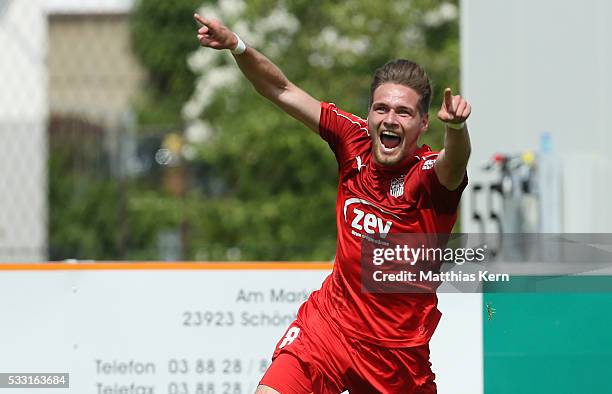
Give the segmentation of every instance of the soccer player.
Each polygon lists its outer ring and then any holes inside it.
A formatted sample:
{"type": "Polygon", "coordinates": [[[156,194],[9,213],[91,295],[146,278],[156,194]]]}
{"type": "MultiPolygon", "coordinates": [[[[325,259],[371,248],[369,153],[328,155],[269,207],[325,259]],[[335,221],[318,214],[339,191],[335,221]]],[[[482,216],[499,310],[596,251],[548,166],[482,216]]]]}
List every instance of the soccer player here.
{"type": "Polygon", "coordinates": [[[394,60],[377,70],[372,81],[367,120],[341,110],[332,103],[321,102],[290,82],[270,60],[253,48],[247,47],[241,39],[219,21],[206,19],[196,14],[195,19],[202,25],[196,33],[201,46],[222,50],[231,50],[240,69],[258,92],[323,138],[335,154],[339,167],[339,184],[336,208],[338,240],[334,269],[318,290],[300,307],[296,321],[290,325],[277,344],[271,365],[261,380],[257,393],[340,393],[345,390],[355,393],[435,393],[436,388],[429,358],[429,341],[440,319],[435,292],[404,294],[365,293],[361,291],[360,274],[361,241],[375,234],[400,233],[449,233],[454,225],[460,196],[467,183],[466,169],[471,147],[465,122],[471,111],[470,103],[446,89],[438,118],[446,124],[444,148],[439,154],[417,144],[418,137],[428,129],[428,110],[431,100],[431,89],[428,76],[418,64],[407,60],[394,60]]]}

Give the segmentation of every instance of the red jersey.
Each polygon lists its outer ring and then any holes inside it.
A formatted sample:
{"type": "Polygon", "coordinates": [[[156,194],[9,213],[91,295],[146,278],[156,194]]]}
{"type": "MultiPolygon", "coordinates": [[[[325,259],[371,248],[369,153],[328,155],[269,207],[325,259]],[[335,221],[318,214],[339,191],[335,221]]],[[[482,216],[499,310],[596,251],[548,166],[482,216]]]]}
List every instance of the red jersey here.
{"type": "Polygon", "coordinates": [[[467,177],[457,190],[450,191],[440,184],[433,166],[437,156],[428,146],[421,146],[407,163],[397,167],[378,166],[372,158],[370,134],[365,120],[336,108],[334,104],[321,103],[320,134],[334,152],[339,166],[339,182],[336,209],[337,233],[337,248],[334,269],[319,291],[313,293],[308,301],[314,304],[321,313],[335,323],[346,335],[387,347],[409,347],[422,345],[429,341],[442,315],[437,308],[437,297],[435,293],[395,294],[369,293],[362,292],[361,281],[361,242],[364,236],[383,233],[450,233],[456,220],[456,212],[461,194],[467,183],[467,177]]]}

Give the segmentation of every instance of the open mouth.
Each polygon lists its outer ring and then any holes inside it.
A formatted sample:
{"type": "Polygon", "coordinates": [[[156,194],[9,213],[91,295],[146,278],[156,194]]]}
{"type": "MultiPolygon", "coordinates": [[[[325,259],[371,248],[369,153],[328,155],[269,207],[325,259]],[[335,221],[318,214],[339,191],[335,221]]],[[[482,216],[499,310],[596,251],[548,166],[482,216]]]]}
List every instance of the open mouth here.
{"type": "Polygon", "coordinates": [[[396,148],[401,142],[401,137],[398,135],[392,132],[385,130],[381,132],[380,131],[379,137],[381,142],[384,147],[385,148],[389,150],[396,148]]]}

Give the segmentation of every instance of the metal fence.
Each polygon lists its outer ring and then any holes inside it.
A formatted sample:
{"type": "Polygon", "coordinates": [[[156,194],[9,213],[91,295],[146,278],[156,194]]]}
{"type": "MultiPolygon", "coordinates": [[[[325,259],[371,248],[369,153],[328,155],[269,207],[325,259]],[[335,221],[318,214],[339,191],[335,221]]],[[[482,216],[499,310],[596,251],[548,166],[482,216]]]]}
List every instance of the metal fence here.
{"type": "MultiPolygon", "coordinates": [[[[171,152],[162,149],[172,127],[166,126],[143,131],[135,130],[133,107],[145,79],[145,73],[133,54],[130,43],[129,2],[13,1],[0,2],[0,72],[3,78],[0,93],[0,189],[0,261],[40,261],[48,259],[127,259],[130,234],[128,223],[129,189],[136,183],[152,190],[162,190],[173,182],[163,175],[162,165],[168,165],[171,152]]],[[[175,259],[182,257],[176,234],[170,229],[152,241],[143,257],[175,259]]]]}

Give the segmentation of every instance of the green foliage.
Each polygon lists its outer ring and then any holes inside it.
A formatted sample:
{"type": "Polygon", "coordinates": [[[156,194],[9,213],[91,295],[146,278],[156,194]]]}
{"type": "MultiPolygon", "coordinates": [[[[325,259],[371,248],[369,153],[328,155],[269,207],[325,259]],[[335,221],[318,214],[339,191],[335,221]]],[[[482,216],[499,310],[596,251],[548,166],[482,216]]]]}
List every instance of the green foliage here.
{"type": "Polygon", "coordinates": [[[180,202],[160,191],[152,190],[141,181],[124,181],[111,174],[109,156],[103,147],[104,129],[79,119],[54,117],[49,124],[49,179],[48,194],[50,210],[49,215],[49,259],[54,260],[74,259],[115,260],[128,259],[151,260],[159,259],[158,234],[162,231],[179,227],[182,222],[180,202]]]}
{"type": "MultiPolygon", "coordinates": [[[[196,161],[207,168],[206,177],[216,179],[223,185],[221,193],[194,189],[178,205],[155,209],[156,197],[138,198],[138,205],[164,217],[174,217],[172,223],[186,221],[188,240],[187,258],[223,260],[228,258],[278,260],[331,259],[335,248],[335,202],[337,182],[337,167],[333,155],[325,143],[303,126],[257,95],[244,78],[239,84],[229,86],[217,94],[203,117],[214,129],[213,137],[197,147],[196,161]],[[228,250],[240,250],[240,254],[228,254],[228,250]]],[[[434,83],[434,99],[430,114],[431,126],[423,141],[439,149],[442,142],[442,127],[435,119],[444,88],[448,86],[457,91],[458,69],[458,19],[430,24],[425,23],[427,12],[440,6],[442,1],[426,0],[373,2],[364,0],[334,2],[319,0],[294,0],[286,2],[287,11],[299,20],[299,30],[291,39],[291,44],[270,57],[292,81],[319,99],[333,102],[344,109],[366,117],[370,82],[374,70],[388,61],[398,57],[416,60],[427,69],[434,83]],[[321,39],[323,31],[353,42],[365,42],[368,49],[354,51],[321,39]]],[[[186,67],[185,56],[197,47],[191,15],[198,5],[189,0],[168,2],[141,0],[135,11],[133,28],[135,49],[151,75],[149,98],[141,112],[148,123],[151,119],[177,121],[181,106],[193,92],[194,79],[186,67]]],[[[272,0],[249,0],[241,20],[250,25],[264,18],[281,2],[272,0]]],[[[264,37],[266,43],[279,42],[288,38],[273,32],[264,37]]]]}
{"type": "Polygon", "coordinates": [[[195,23],[191,22],[194,11],[202,4],[202,0],[183,0],[163,1],[140,0],[135,5],[131,19],[132,45],[133,49],[148,73],[148,78],[145,95],[138,104],[139,116],[141,124],[151,124],[156,125],[181,123],[181,106],[192,93],[195,79],[195,75],[189,70],[186,60],[186,55],[196,49],[198,45],[195,39],[195,23]]]}
{"type": "Polygon", "coordinates": [[[65,135],[56,136],[51,133],[49,159],[49,204],[51,208],[49,218],[49,256],[51,260],[71,258],[101,259],[118,251],[118,240],[115,235],[119,222],[116,184],[97,171],[88,171],[83,169],[96,169],[101,163],[96,163],[93,144],[89,141],[79,140],[80,148],[73,138],[69,138],[65,135]]]}

